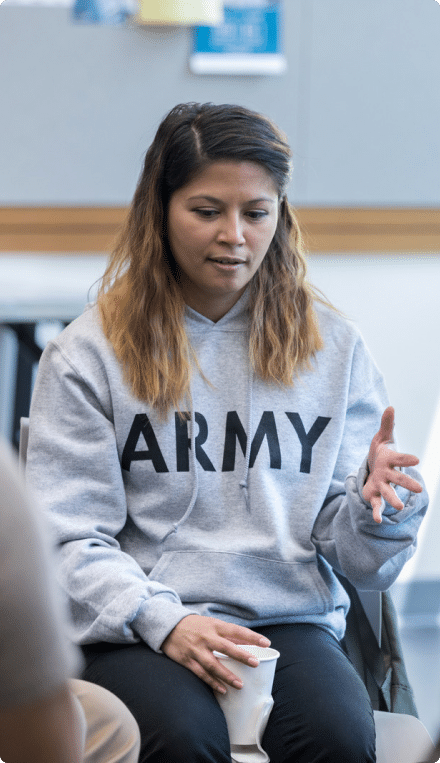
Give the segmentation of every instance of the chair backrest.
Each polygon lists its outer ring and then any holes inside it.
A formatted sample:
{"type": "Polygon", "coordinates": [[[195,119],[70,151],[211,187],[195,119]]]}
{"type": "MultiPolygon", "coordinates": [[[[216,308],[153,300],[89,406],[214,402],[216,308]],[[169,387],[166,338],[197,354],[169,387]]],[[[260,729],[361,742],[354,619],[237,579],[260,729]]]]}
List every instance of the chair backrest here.
{"type": "Polygon", "coordinates": [[[378,711],[374,711],[374,717],[376,729],[376,747],[377,763],[421,763],[432,759],[433,743],[427,730],[419,719],[411,715],[378,711]]]}
{"type": "Polygon", "coordinates": [[[378,646],[381,647],[382,621],[382,599],[380,591],[361,591],[357,590],[358,595],[368,620],[378,643],[378,646]]]}
{"type": "Polygon", "coordinates": [[[28,443],[29,433],[29,418],[25,417],[20,417],[20,428],[19,451],[19,460],[20,470],[22,474],[24,474],[26,463],[28,443]]]}

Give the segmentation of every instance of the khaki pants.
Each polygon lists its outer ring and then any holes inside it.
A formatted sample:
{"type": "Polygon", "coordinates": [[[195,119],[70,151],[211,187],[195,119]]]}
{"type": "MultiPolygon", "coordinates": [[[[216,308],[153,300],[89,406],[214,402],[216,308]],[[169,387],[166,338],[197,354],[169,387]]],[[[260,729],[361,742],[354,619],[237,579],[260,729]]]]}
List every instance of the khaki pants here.
{"type": "Polygon", "coordinates": [[[133,716],[123,702],[110,692],[99,686],[89,682],[77,679],[72,679],[68,682],[71,688],[78,717],[78,721],[84,749],[83,763],[138,763],[140,747],[140,734],[138,726],[133,716]]]}

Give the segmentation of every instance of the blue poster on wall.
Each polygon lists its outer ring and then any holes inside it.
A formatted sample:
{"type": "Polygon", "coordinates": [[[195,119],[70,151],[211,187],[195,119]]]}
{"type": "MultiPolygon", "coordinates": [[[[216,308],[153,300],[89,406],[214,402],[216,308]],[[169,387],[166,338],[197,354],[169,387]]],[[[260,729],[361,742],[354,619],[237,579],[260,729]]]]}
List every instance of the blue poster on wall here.
{"type": "Polygon", "coordinates": [[[75,22],[87,24],[106,24],[115,25],[124,23],[129,16],[137,12],[137,2],[134,0],[74,0],[72,8],[72,15],[75,22]]]}
{"type": "Polygon", "coordinates": [[[224,22],[216,26],[198,26],[193,29],[193,50],[190,60],[190,70],[196,74],[282,74],[286,69],[286,61],[281,48],[282,20],[282,0],[226,0],[224,8],[224,22]]]}

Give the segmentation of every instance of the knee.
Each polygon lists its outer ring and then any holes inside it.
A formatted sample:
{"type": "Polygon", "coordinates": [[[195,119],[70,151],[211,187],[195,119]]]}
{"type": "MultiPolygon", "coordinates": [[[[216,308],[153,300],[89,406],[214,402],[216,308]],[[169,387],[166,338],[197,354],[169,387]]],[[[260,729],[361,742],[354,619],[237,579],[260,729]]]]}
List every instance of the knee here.
{"type": "MultiPolygon", "coordinates": [[[[375,763],[376,759],[375,728],[373,719],[361,725],[353,724],[342,717],[339,722],[329,726],[325,725],[315,731],[315,737],[310,746],[314,749],[315,757],[310,757],[310,749],[308,755],[307,760],[319,761],[319,763],[375,763]]],[[[299,758],[293,758],[296,762],[299,758]]]]}
{"type": "Polygon", "coordinates": [[[84,763],[101,763],[101,761],[113,760],[119,763],[137,763],[141,744],[139,727],[135,719],[124,703],[112,693],[104,688],[89,682],[77,679],[73,679],[70,683],[73,694],[81,704],[86,720],[84,759],[84,763]]]}
{"type": "Polygon", "coordinates": [[[376,759],[375,746],[375,733],[370,734],[362,733],[355,729],[347,729],[345,734],[328,734],[325,746],[325,756],[318,759],[326,763],[375,763],[376,759]]]}
{"type": "Polygon", "coordinates": [[[154,761],[158,763],[213,763],[230,763],[230,747],[226,724],[222,715],[216,715],[216,717],[206,717],[205,713],[196,716],[187,714],[182,706],[182,712],[178,718],[164,719],[164,723],[149,730],[148,739],[144,740],[140,761],[154,761]]]}
{"type": "Polygon", "coordinates": [[[375,763],[376,759],[375,748],[375,730],[373,718],[368,718],[361,723],[352,723],[343,715],[336,719],[325,718],[317,712],[315,716],[300,724],[293,724],[287,728],[279,729],[272,726],[263,738],[263,748],[269,755],[272,763],[375,763]]]}

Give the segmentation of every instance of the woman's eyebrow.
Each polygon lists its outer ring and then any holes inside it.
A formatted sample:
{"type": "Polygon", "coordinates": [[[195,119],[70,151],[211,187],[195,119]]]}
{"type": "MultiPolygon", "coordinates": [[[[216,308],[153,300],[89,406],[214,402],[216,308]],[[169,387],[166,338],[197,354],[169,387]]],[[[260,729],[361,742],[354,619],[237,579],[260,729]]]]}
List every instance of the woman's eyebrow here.
{"type": "MultiPolygon", "coordinates": [[[[221,199],[207,195],[201,194],[189,197],[188,201],[193,201],[201,199],[208,201],[212,203],[216,203],[218,204],[223,203],[221,199]]],[[[252,204],[260,202],[266,202],[274,204],[275,200],[269,197],[264,196],[258,198],[249,200],[244,203],[248,204],[252,204]]]]}

